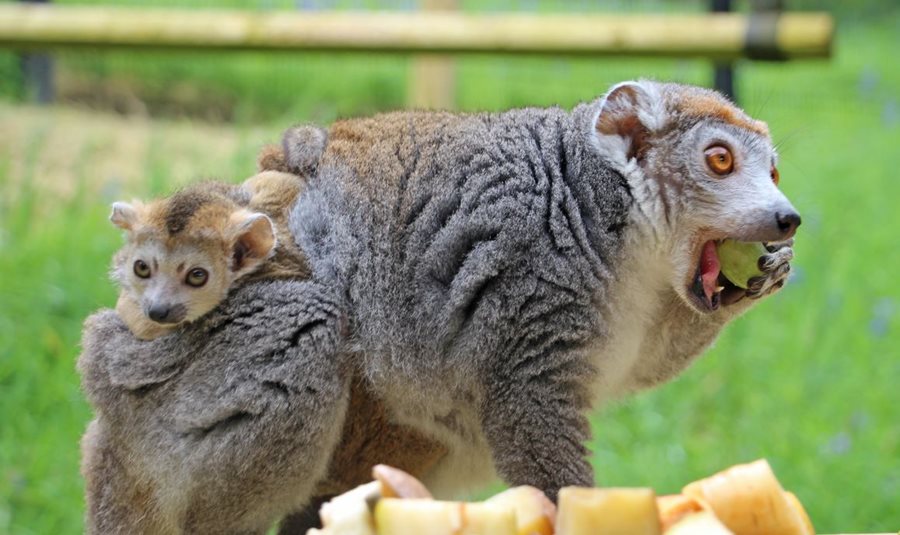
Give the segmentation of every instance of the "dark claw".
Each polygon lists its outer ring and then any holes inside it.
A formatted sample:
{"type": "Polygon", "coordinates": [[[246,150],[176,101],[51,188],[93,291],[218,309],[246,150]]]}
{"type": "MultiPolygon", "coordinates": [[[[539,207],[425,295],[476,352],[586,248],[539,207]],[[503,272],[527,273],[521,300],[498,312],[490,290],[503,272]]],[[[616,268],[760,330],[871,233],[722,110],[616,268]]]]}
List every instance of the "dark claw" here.
{"type": "Polygon", "coordinates": [[[786,247],[792,247],[794,243],[794,238],[790,238],[790,239],[778,242],[773,242],[765,243],[764,245],[769,252],[773,253],[777,251],[786,247]]]}
{"type": "Polygon", "coordinates": [[[753,277],[748,280],[748,292],[758,292],[763,286],[767,278],[763,276],[756,276],[758,277],[753,277]]]}
{"type": "Polygon", "coordinates": [[[765,255],[758,258],[757,266],[760,271],[766,271],[770,270],[775,261],[774,256],[770,255],[765,255]]]}

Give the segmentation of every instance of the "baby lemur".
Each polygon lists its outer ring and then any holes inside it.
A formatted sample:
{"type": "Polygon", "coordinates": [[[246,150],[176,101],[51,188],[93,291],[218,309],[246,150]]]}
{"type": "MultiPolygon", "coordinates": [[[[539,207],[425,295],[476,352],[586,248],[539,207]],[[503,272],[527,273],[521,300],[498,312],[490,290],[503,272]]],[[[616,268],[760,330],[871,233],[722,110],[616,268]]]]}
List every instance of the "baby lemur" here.
{"type": "Polygon", "coordinates": [[[274,279],[287,277],[308,278],[309,272],[306,261],[287,229],[288,213],[315,167],[324,148],[325,132],[312,126],[288,129],[280,147],[266,147],[258,158],[259,172],[239,185],[208,181],[190,185],[169,197],[148,202],[114,202],[110,221],[126,233],[126,244],[114,256],[112,277],[122,289],[115,309],[136,337],[143,339],[153,339],[199,318],[217,306],[239,280],[258,278],[274,279]]]}
{"type": "Polygon", "coordinates": [[[390,422],[413,430],[443,448],[441,457],[420,476],[437,497],[451,496],[499,475],[508,485],[535,485],[553,498],[562,486],[595,484],[587,453],[590,411],[613,398],[659,384],[685,369],[733,319],[785,283],[793,253],[790,243],[801,219],[775,182],[777,155],[766,127],[711,90],[641,80],[617,84],[601,97],[572,109],[532,108],[477,114],[402,112],[339,121],[331,126],[318,165],[290,213],[287,224],[311,269],[310,280],[249,284],[232,293],[215,321],[195,321],[178,336],[137,343],[110,313],[100,313],[87,323],[81,367],[85,391],[99,415],[85,439],[90,533],[128,532],[128,527],[151,521],[171,528],[167,533],[264,533],[279,518],[309,503],[342,441],[339,429],[371,404],[352,404],[352,378],[358,378],[390,422]],[[720,274],[716,243],[726,238],[774,243],[758,261],[762,274],[736,286],[720,274]],[[146,372],[142,367],[159,361],[174,362],[146,372]]]}

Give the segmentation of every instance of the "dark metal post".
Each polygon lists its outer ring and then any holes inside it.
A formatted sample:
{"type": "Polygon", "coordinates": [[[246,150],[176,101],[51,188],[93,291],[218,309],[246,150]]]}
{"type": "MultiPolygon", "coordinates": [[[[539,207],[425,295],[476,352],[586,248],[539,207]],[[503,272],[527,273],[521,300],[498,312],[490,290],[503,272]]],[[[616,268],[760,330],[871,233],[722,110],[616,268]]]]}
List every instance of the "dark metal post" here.
{"type": "MultiPolygon", "coordinates": [[[[729,97],[732,101],[737,102],[734,86],[734,64],[730,62],[714,62],[714,85],[715,89],[729,97]]],[[[711,12],[729,12],[731,9],[731,0],[711,0],[711,12]]]]}
{"type": "MultiPolygon", "coordinates": [[[[25,93],[28,98],[42,104],[47,104],[53,101],[55,96],[54,77],[53,58],[47,53],[23,53],[18,57],[25,87],[25,93]]],[[[47,3],[51,0],[19,0],[23,3],[47,3]]]]}

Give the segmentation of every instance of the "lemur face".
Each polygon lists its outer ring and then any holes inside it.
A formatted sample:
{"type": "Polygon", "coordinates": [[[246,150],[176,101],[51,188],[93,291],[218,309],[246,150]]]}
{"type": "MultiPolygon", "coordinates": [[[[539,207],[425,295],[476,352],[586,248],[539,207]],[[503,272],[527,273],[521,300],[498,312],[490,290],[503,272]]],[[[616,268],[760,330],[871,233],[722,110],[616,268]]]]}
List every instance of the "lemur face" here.
{"type": "Polygon", "coordinates": [[[777,155],[765,124],[754,120],[717,93],[695,87],[641,81],[617,85],[607,96],[597,118],[598,143],[605,152],[614,154],[613,162],[628,180],[641,213],[671,260],[671,282],[675,291],[698,311],[707,313],[740,299],[745,293],[720,274],[716,244],[726,238],[750,242],[779,242],[792,237],[800,223],[800,216],[778,187],[777,155]]]}
{"type": "Polygon", "coordinates": [[[258,268],[273,252],[276,241],[272,222],[267,216],[213,201],[196,202],[195,198],[186,202],[178,196],[146,205],[115,202],[110,220],[126,232],[126,244],[115,256],[112,277],[124,292],[128,292],[147,318],[157,323],[172,326],[196,320],[210,311],[223,301],[236,280],[258,268]],[[193,212],[179,209],[186,205],[192,206],[193,212]]]}
{"type": "Polygon", "coordinates": [[[124,291],[130,292],[135,301],[139,303],[143,314],[152,321],[166,325],[175,325],[195,320],[213,309],[225,298],[233,280],[221,247],[214,243],[199,241],[189,241],[185,243],[171,243],[148,236],[126,245],[117,257],[114,269],[114,277],[124,291]]]}

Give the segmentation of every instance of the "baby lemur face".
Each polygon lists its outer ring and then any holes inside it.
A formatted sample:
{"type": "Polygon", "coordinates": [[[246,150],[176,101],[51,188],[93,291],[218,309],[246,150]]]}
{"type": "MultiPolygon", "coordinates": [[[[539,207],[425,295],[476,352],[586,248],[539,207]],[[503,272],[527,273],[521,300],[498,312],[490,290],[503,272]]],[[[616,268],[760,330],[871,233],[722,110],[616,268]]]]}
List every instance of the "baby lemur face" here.
{"type": "Polygon", "coordinates": [[[726,238],[752,242],[779,242],[792,237],[800,223],[800,216],[778,187],[777,155],[765,123],[753,119],[717,93],[696,87],[641,81],[618,84],[606,96],[597,119],[598,144],[608,153],[621,155],[614,163],[628,180],[649,226],[672,261],[672,286],[678,294],[700,312],[710,312],[743,296],[743,291],[732,284],[720,273],[715,244],[726,238]]]}
{"type": "Polygon", "coordinates": [[[112,277],[148,320],[167,326],[194,321],[216,307],[225,297],[237,279],[255,270],[272,252],[275,246],[274,230],[268,217],[242,209],[227,199],[214,195],[205,195],[196,189],[183,191],[169,198],[145,204],[114,203],[110,220],[126,232],[126,245],[115,255],[112,277]]]}

